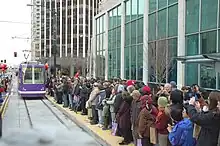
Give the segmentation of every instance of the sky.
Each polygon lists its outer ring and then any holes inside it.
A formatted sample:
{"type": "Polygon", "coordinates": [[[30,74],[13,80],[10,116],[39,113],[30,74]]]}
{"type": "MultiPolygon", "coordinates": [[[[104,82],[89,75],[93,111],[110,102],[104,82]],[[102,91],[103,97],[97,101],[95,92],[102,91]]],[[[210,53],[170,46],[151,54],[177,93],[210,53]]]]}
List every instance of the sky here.
{"type": "Polygon", "coordinates": [[[31,41],[26,39],[12,39],[12,37],[20,37],[24,38],[31,37],[31,7],[26,6],[26,5],[31,3],[31,0],[0,0],[0,52],[1,50],[0,56],[0,60],[2,60],[6,59],[8,64],[18,64],[23,61],[24,61],[24,54],[21,50],[30,50],[31,44],[30,46],[31,41]],[[11,23],[4,23],[1,21],[6,21],[23,22],[27,24],[11,23]],[[17,58],[14,58],[14,52],[17,52],[18,56],[17,58]]]}

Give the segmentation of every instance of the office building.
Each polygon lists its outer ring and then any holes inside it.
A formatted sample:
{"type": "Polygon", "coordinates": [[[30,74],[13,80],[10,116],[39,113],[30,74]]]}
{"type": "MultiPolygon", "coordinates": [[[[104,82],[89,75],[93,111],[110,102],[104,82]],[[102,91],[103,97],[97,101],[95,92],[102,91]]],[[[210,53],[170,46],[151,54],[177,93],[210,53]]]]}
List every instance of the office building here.
{"type": "Polygon", "coordinates": [[[32,0],[33,7],[31,7],[31,12],[32,10],[31,15],[31,59],[35,60],[35,59],[40,57],[40,36],[41,30],[40,32],[41,22],[41,7],[40,9],[41,0],[32,0]]]}
{"type": "Polygon", "coordinates": [[[84,71],[88,66],[88,57],[89,57],[88,53],[90,49],[90,45],[92,33],[92,21],[94,16],[97,12],[98,5],[98,1],[92,0],[42,0],[42,3],[44,3],[44,7],[42,7],[41,16],[42,23],[41,30],[41,58],[47,62],[52,66],[53,64],[53,58],[54,54],[53,54],[55,47],[56,46],[57,64],[61,68],[65,68],[71,72],[76,72],[76,70],[80,69],[84,71]],[[53,35],[54,31],[55,26],[57,31],[56,40],[56,45],[54,43],[54,39],[53,35]],[[55,17],[54,12],[56,12],[57,18],[57,24],[54,23],[55,17]]]}
{"type": "Polygon", "coordinates": [[[219,89],[220,85],[219,81],[220,77],[216,70],[213,60],[207,57],[218,58],[219,46],[220,39],[219,38],[219,1],[217,0],[143,0],[120,0],[108,9],[102,8],[101,12],[95,16],[94,21],[92,53],[93,60],[92,71],[93,76],[99,77],[104,77],[107,79],[115,77],[119,77],[127,79],[143,80],[145,83],[150,82],[155,83],[162,82],[177,81],[178,86],[189,85],[196,83],[205,88],[212,89],[219,89]],[[100,70],[101,67],[105,70],[100,70]]]}

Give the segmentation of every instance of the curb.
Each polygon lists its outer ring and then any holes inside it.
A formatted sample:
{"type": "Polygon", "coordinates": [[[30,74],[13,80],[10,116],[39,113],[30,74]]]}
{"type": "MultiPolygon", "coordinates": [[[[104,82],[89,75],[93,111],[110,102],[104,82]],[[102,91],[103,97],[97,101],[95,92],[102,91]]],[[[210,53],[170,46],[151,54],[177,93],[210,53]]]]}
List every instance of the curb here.
{"type": "Polygon", "coordinates": [[[69,113],[61,107],[59,106],[49,98],[46,96],[45,96],[48,101],[49,101],[58,109],[66,116],[71,120],[78,126],[83,130],[96,139],[100,145],[101,144],[103,146],[111,146],[111,144],[109,143],[104,139],[94,132],[84,124],[82,123],[78,120],[77,119],[77,118],[69,113]]]}
{"type": "Polygon", "coordinates": [[[2,105],[0,109],[0,111],[2,118],[3,118],[7,107],[9,102],[9,95],[9,94],[5,96],[7,97],[5,97],[2,105]]]}

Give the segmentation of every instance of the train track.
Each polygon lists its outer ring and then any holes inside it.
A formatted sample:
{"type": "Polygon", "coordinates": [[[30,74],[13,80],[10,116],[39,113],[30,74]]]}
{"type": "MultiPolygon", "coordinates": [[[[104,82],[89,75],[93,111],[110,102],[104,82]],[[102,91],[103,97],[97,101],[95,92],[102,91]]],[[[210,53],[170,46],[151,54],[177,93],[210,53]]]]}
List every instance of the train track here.
{"type": "MultiPolygon", "coordinates": [[[[33,119],[34,116],[40,116],[35,113],[31,111],[37,110],[41,109],[45,109],[44,112],[44,113],[48,115],[48,114],[50,115],[52,114],[55,118],[56,116],[56,120],[60,122],[58,123],[61,123],[65,128],[69,130],[70,129],[68,125],[62,120],[63,119],[59,117],[61,116],[57,114],[54,110],[49,104],[45,102],[46,99],[33,100],[27,99],[23,99],[25,108],[26,109],[27,117],[29,122],[30,128],[34,128],[35,124],[34,125],[35,121],[33,119]],[[32,105],[35,104],[39,105],[38,106],[38,109],[36,107],[32,107],[31,104],[32,101],[32,105]]],[[[48,120],[50,120],[49,118],[48,120]]]]}

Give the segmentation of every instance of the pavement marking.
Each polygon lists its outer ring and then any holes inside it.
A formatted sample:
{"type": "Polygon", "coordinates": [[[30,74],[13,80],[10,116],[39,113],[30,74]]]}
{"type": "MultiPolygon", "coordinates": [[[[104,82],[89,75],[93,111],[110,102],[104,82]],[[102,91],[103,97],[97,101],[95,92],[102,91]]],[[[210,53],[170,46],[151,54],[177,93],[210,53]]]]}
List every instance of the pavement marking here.
{"type": "Polygon", "coordinates": [[[6,111],[7,105],[8,107],[9,100],[9,96],[6,96],[2,105],[0,109],[0,111],[2,114],[1,115],[3,120],[4,115],[6,111]]]}

